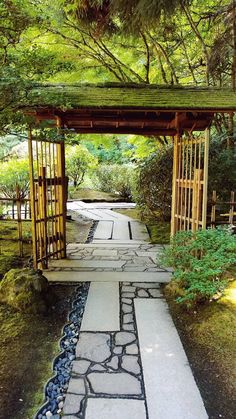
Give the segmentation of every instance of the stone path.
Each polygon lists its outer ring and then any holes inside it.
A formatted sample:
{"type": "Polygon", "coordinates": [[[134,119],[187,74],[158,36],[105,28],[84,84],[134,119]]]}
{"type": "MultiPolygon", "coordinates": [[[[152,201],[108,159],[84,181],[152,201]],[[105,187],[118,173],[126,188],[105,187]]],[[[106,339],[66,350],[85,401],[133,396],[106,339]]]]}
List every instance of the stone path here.
{"type": "MultiPolygon", "coordinates": [[[[117,239],[96,239],[90,244],[68,244],[68,259],[63,261],[53,261],[46,275],[51,282],[91,282],[76,349],[76,358],[73,362],[69,384],[63,407],[63,419],[206,419],[207,415],[200,395],[179,337],[171,318],[159,284],[170,281],[172,270],[161,267],[160,258],[164,246],[152,245],[142,240],[117,239]]],[[[116,237],[120,236],[117,230],[116,237]]]]}

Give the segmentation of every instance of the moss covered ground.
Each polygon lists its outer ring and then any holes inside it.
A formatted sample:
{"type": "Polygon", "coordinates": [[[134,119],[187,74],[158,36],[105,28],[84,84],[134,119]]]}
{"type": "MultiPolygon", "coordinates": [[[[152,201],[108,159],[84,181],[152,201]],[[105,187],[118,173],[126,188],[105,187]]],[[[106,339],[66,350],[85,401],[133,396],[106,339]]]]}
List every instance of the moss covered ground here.
{"type": "Polygon", "coordinates": [[[74,291],[74,287],[63,286],[53,286],[53,292],[56,296],[56,300],[54,305],[46,315],[38,315],[26,314],[15,311],[7,305],[0,304],[0,362],[1,366],[0,373],[0,403],[1,409],[0,414],[0,418],[31,419],[44,401],[44,395],[43,391],[45,383],[52,375],[52,360],[59,352],[58,342],[61,336],[61,330],[67,320],[68,312],[70,308],[70,297],[74,291]]]}
{"type": "MultiPolygon", "coordinates": [[[[53,293],[55,297],[50,311],[45,314],[27,314],[18,312],[5,304],[0,304],[0,407],[0,419],[31,419],[44,401],[43,389],[46,382],[52,375],[52,361],[59,351],[58,343],[61,336],[61,330],[67,320],[68,312],[70,308],[70,297],[75,287],[53,286],[53,293]]],[[[22,267],[28,260],[31,255],[32,246],[29,240],[31,232],[31,223],[24,223],[24,258],[18,258],[17,225],[11,221],[1,221],[0,226],[0,272],[2,276],[12,268],[22,267]]],[[[91,224],[79,224],[74,221],[67,221],[67,241],[71,242],[79,239],[82,242],[86,240],[91,224]]]]}
{"type": "Polygon", "coordinates": [[[115,202],[120,201],[120,197],[116,195],[107,193],[102,191],[98,191],[90,188],[81,188],[77,190],[71,190],[70,193],[70,197],[71,199],[75,199],[82,200],[86,202],[115,202]]]}
{"type": "Polygon", "coordinates": [[[137,220],[141,221],[146,224],[149,231],[151,242],[151,243],[156,244],[168,244],[170,239],[170,223],[168,222],[142,216],[141,213],[138,208],[133,208],[131,209],[121,209],[115,210],[115,211],[128,216],[137,220]]]}

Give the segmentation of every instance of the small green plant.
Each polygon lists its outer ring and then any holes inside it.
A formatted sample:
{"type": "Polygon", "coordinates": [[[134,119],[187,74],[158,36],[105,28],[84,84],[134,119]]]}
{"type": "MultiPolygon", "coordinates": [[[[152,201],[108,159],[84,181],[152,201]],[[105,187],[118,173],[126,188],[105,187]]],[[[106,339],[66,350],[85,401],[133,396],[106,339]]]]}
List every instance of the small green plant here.
{"type": "Polygon", "coordinates": [[[171,240],[170,247],[166,249],[162,259],[162,264],[174,267],[174,279],[167,287],[167,291],[175,295],[177,303],[181,303],[188,307],[191,307],[198,303],[202,303],[211,300],[214,295],[218,293],[222,293],[227,284],[227,280],[224,277],[227,270],[231,267],[236,264],[236,237],[232,235],[225,229],[217,229],[215,230],[205,230],[194,232],[178,232],[171,240]]]}

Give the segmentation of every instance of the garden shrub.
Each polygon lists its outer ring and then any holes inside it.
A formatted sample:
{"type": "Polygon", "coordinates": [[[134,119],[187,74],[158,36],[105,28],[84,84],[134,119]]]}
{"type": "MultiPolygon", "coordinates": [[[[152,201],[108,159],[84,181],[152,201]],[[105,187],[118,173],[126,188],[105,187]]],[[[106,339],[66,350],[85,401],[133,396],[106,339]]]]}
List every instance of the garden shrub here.
{"type": "Polygon", "coordinates": [[[232,235],[225,229],[218,229],[214,230],[205,230],[194,232],[178,232],[171,240],[170,247],[166,249],[163,258],[162,263],[167,266],[172,266],[174,269],[174,279],[166,288],[167,291],[176,297],[177,302],[183,304],[188,307],[211,300],[214,295],[222,292],[227,284],[227,281],[224,276],[228,268],[236,264],[236,237],[232,235]]]}
{"type": "Polygon", "coordinates": [[[138,189],[139,193],[138,204],[143,212],[150,212],[155,217],[164,220],[169,220],[171,215],[172,178],[173,154],[173,146],[169,146],[158,150],[158,152],[143,161],[140,165],[140,173],[138,181],[138,189]]]}
{"type": "Polygon", "coordinates": [[[100,190],[104,192],[112,193],[117,194],[122,198],[126,200],[132,200],[133,196],[135,192],[136,178],[136,169],[135,165],[129,164],[120,165],[116,164],[112,165],[105,165],[103,164],[98,166],[95,173],[95,186],[100,190]]]}

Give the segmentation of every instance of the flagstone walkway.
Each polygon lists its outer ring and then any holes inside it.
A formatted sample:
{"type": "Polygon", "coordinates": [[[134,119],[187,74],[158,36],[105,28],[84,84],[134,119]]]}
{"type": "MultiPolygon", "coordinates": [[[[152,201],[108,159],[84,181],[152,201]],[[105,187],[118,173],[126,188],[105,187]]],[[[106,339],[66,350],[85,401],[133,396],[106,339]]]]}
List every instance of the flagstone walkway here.
{"type": "MultiPolygon", "coordinates": [[[[160,284],[170,280],[172,270],[164,269],[158,260],[164,246],[152,245],[142,239],[138,240],[111,239],[96,239],[91,244],[69,244],[68,249],[68,260],[53,261],[47,274],[49,281],[66,283],[90,281],[90,286],[76,349],[76,358],[73,363],[69,384],[63,408],[63,419],[206,419],[207,415],[197,386],[179,337],[169,313],[167,305],[161,291],[160,284]]],[[[144,225],[140,231],[145,231],[144,225]]]]}

